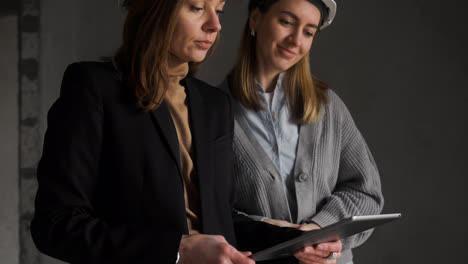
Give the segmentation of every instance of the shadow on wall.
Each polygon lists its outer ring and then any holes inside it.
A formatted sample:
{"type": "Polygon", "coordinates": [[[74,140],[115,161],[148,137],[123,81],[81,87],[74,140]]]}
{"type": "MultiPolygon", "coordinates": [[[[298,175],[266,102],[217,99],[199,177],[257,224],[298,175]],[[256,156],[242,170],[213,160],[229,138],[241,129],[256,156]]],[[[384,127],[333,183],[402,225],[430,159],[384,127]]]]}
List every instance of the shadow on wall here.
{"type": "Polygon", "coordinates": [[[11,15],[17,16],[19,8],[19,5],[20,1],[16,0],[2,0],[0,3],[0,18],[4,16],[11,15]]]}

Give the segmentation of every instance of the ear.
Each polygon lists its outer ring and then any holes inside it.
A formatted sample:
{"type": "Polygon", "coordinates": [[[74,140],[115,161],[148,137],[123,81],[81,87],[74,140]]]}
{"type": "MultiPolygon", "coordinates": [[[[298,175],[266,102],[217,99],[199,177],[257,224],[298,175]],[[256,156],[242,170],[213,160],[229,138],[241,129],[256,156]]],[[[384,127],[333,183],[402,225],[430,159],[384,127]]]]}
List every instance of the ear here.
{"type": "Polygon", "coordinates": [[[259,9],[257,8],[255,8],[251,13],[249,19],[249,23],[250,29],[254,29],[256,32],[256,28],[258,27],[258,25],[260,22],[261,15],[262,15],[259,9]]]}

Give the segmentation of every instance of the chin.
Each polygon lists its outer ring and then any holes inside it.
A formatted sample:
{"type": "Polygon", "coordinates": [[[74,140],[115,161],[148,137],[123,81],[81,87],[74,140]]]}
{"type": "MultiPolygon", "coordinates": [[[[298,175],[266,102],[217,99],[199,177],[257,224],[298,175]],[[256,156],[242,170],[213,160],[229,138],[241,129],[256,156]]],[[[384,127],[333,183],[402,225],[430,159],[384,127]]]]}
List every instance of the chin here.
{"type": "Polygon", "coordinates": [[[195,63],[200,63],[204,61],[204,57],[202,58],[196,58],[195,60],[195,58],[190,61],[190,62],[195,63]]]}
{"type": "Polygon", "coordinates": [[[203,62],[201,61],[205,60],[207,53],[205,52],[200,52],[198,53],[190,54],[190,61],[193,62],[197,63],[199,62],[203,62]]]}
{"type": "Polygon", "coordinates": [[[199,63],[204,61],[205,57],[191,57],[189,60],[189,62],[195,63],[199,63]]]}
{"type": "Polygon", "coordinates": [[[274,66],[277,70],[277,71],[284,72],[291,68],[293,65],[278,64],[274,66]]]}
{"type": "Polygon", "coordinates": [[[294,63],[292,63],[288,62],[290,63],[285,63],[279,64],[277,65],[277,69],[278,69],[282,72],[284,72],[288,70],[296,64],[294,63]]]}

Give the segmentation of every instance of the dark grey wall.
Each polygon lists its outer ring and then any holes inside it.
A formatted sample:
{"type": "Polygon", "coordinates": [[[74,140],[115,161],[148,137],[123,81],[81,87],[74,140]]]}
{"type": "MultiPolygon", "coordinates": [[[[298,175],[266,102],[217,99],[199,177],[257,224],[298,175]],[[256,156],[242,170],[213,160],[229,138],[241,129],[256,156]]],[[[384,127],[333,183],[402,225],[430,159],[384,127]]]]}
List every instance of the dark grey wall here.
{"type": "Polygon", "coordinates": [[[411,1],[403,0],[387,1],[361,0],[357,1],[340,1],[340,7],[336,22],[318,37],[312,52],[312,68],[316,75],[329,82],[347,104],[375,157],[380,169],[386,201],[384,212],[402,212],[404,217],[401,221],[378,229],[370,240],[355,252],[358,263],[443,263],[460,262],[460,256],[448,252],[463,252],[468,241],[467,212],[468,206],[466,150],[468,146],[467,133],[468,95],[467,84],[468,64],[466,23],[463,18],[468,10],[467,1],[411,1]]]}
{"type": "MultiPolygon", "coordinates": [[[[317,35],[311,53],[312,73],[325,81],[339,94],[347,105],[373,153],[381,173],[384,194],[386,199],[384,213],[400,212],[404,215],[400,221],[377,229],[369,241],[355,251],[355,263],[460,263],[460,256],[452,252],[463,252],[468,240],[468,218],[467,165],[468,103],[468,40],[464,18],[468,10],[468,2],[461,0],[452,1],[426,0],[401,0],[387,1],[361,0],[357,1],[340,1],[336,20],[330,27],[317,35]]],[[[218,54],[205,65],[201,78],[216,84],[219,78],[219,66],[225,71],[225,63],[232,64],[232,51],[236,50],[237,41],[231,34],[239,34],[245,12],[228,8],[232,6],[245,8],[247,1],[228,1],[223,32],[222,55],[218,54]]]]}
{"type": "MultiPolygon", "coordinates": [[[[468,146],[467,134],[468,92],[467,78],[468,40],[463,19],[468,10],[467,1],[413,0],[378,1],[372,0],[348,1],[341,0],[335,23],[316,37],[311,54],[313,73],[330,84],[346,103],[373,153],[380,169],[386,202],[384,213],[402,212],[404,216],[400,221],[377,229],[368,242],[356,250],[356,263],[459,263],[467,243],[468,227],[463,223],[468,222],[467,207],[468,195],[464,189],[467,184],[466,150],[468,146]]],[[[90,0],[41,1],[41,46],[40,50],[41,124],[43,134],[46,111],[57,95],[63,70],[67,64],[77,60],[97,59],[101,55],[108,55],[119,45],[122,15],[116,6],[117,0],[94,1],[90,0]]],[[[245,21],[247,0],[228,0],[223,20],[222,41],[216,53],[202,68],[199,77],[214,85],[220,83],[234,62],[240,33],[245,21]]],[[[13,136],[0,135],[4,141],[18,140],[13,136]]],[[[53,263],[49,258],[41,258],[40,263],[53,263]]],[[[1,159],[0,167],[8,165],[1,159]]],[[[16,126],[12,120],[9,127],[16,126]]],[[[0,185],[6,181],[1,177],[0,185]]]]}
{"type": "Polygon", "coordinates": [[[20,1],[16,0],[2,0],[0,3],[0,17],[4,15],[17,15],[20,1]]]}

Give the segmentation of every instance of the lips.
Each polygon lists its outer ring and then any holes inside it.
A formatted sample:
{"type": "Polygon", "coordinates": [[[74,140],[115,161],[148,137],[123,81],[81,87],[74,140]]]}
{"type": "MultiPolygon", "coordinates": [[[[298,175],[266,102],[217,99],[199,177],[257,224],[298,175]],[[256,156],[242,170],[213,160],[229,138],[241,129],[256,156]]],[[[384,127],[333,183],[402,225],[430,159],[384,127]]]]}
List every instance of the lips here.
{"type": "Polygon", "coordinates": [[[283,47],[279,45],[278,46],[279,49],[281,54],[288,58],[292,58],[296,56],[296,52],[293,51],[289,49],[283,47]]]}
{"type": "Polygon", "coordinates": [[[208,49],[212,46],[213,42],[214,41],[206,40],[202,40],[200,41],[196,41],[194,42],[198,45],[197,46],[203,49],[208,49]]]}

